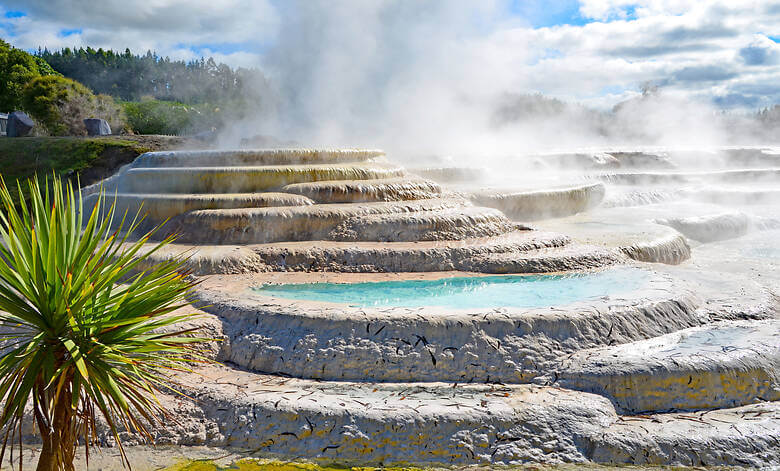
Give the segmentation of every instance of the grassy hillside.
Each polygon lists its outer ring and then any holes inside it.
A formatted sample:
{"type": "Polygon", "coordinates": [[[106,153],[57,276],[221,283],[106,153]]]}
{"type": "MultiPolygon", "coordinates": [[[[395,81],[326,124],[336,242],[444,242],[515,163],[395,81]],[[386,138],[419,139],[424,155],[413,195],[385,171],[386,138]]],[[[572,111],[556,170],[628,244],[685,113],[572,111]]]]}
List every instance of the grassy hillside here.
{"type": "Polygon", "coordinates": [[[79,137],[40,137],[18,138],[0,138],[0,173],[8,184],[18,179],[25,179],[37,174],[42,176],[54,173],[64,176],[73,177],[78,176],[82,186],[93,183],[112,174],[121,166],[130,162],[140,154],[148,151],[163,150],[192,146],[191,142],[183,138],[171,136],[108,136],[95,138],[79,137]]]}

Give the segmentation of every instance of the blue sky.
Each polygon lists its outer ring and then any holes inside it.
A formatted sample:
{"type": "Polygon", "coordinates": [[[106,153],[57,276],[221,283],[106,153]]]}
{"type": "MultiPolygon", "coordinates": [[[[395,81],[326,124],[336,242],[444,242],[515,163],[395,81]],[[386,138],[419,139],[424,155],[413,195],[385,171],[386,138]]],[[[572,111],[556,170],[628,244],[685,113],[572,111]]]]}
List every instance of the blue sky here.
{"type": "Polygon", "coordinates": [[[542,2],[532,2],[521,0],[512,0],[509,10],[510,14],[522,17],[527,18],[532,27],[536,28],[541,27],[547,27],[559,25],[576,25],[580,26],[594,20],[582,16],[579,11],[580,3],[576,0],[567,0],[559,2],[551,2],[546,5],[542,2]]]}
{"type": "Polygon", "coordinates": [[[156,2],[63,0],[0,0],[0,36],[17,46],[33,51],[39,47],[91,46],[124,50],[127,46],[139,54],[151,49],[161,55],[187,60],[209,55],[234,66],[262,67],[272,74],[296,74],[302,69],[318,73],[308,62],[291,65],[303,57],[323,68],[344,58],[321,51],[352,50],[366,80],[382,77],[385,84],[426,73],[425,64],[442,64],[455,59],[457,68],[465,62],[460,80],[470,81],[476,67],[491,71],[491,86],[517,91],[538,92],[603,108],[636,95],[643,82],[661,84],[667,92],[729,108],[754,108],[780,102],[780,1],[674,0],[487,0],[476,2],[461,0],[394,1],[390,0],[327,2],[323,0],[161,0],[156,2]]]}

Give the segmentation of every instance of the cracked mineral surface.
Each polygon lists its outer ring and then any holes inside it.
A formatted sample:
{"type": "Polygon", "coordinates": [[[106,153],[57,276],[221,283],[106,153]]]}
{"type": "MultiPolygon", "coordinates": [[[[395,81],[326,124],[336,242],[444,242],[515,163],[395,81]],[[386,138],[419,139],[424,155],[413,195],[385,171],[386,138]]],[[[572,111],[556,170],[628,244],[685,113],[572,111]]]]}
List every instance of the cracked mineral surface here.
{"type": "MultiPolygon", "coordinates": [[[[298,458],[358,465],[396,464],[441,465],[547,463],[780,466],[780,199],[777,151],[756,148],[706,149],[710,164],[706,169],[687,165],[686,151],[615,149],[529,156],[552,168],[567,167],[569,173],[531,182],[490,181],[495,169],[430,167],[409,170],[391,163],[381,151],[296,149],[148,153],[102,183],[122,207],[135,211],[143,201],[151,224],[171,218],[160,235],[180,233],[178,241],[152,256],[151,262],[187,252],[189,266],[200,281],[195,303],[202,313],[197,325],[215,340],[203,352],[221,363],[178,376],[182,397],[163,397],[178,419],[157,432],[158,445],[232,447],[270,458],[298,458]],[[599,296],[529,308],[440,306],[434,298],[423,307],[369,306],[265,296],[254,288],[267,284],[398,282],[492,275],[589,273],[616,268],[646,272],[646,282],[625,292],[617,281],[599,296]]],[[[84,190],[89,203],[97,186],[84,190]]]]}

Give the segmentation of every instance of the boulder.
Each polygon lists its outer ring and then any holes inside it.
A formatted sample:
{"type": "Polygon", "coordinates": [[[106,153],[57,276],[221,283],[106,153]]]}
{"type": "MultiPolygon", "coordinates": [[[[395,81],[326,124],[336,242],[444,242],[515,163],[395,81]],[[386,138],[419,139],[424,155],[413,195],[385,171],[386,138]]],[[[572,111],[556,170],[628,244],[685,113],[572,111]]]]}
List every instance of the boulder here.
{"type": "Polygon", "coordinates": [[[34,122],[32,120],[26,113],[19,111],[14,111],[8,115],[8,119],[7,123],[6,132],[7,137],[22,137],[28,135],[34,126],[34,122]]]}
{"type": "Polygon", "coordinates": [[[98,118],[88,118],[83,120],[89,136],[96,136],[111,135],[111,129],[109,124],[106,120],[98,118]]]}

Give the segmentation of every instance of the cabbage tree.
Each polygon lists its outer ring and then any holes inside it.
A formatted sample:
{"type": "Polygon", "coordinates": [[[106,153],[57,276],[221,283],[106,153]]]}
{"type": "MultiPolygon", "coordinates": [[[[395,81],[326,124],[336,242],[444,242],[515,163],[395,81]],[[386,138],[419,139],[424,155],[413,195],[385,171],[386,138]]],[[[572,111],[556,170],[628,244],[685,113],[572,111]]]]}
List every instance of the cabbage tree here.
{"type": "Polygon", "coordinates": [[[0,438],[4,438],[0,460],[10,444],[21,443],[22,425],[27,419],[43,441],[37,470],[73,470],[73,460],[78,445],[83,442],[89,457],[89,446],[97,441],[100,415],[120,447],[124,463],[129,464],[118,436],[124,429],[151,440],[151,429],[168,415],[155,394],[171,386],[170,373],[187,369],[196,341],[191,331],[174,326],[192,315],[173,312],[186,306],[194,285],[183,270],[182,259],[142,265],[150,254],[171,241],[167,238],[146,251],[151,232],[133,242],[126,235],[138,229],[138,216],[127,224],[101,194],[96,205],[84,206],[79,190],[55,177],[51,184],[34,179],[28,183],[29,201],[26,205],[21,184],[11,191],[0,178],[0,340],[3,347],[0,359],[0,438]]]}

